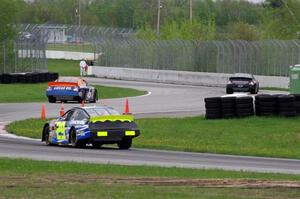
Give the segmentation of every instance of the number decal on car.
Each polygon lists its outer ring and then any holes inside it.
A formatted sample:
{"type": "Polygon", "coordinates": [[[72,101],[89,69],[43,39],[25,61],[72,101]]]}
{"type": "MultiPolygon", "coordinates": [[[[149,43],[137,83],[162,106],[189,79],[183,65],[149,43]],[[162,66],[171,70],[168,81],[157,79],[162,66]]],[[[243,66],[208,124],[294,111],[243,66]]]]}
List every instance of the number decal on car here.
{"type": "Polygon", "coordinates": [[[65,126],[65,122],[57,122],[56,125],[56,132],[57,140],[66,140],[65,126]]]}

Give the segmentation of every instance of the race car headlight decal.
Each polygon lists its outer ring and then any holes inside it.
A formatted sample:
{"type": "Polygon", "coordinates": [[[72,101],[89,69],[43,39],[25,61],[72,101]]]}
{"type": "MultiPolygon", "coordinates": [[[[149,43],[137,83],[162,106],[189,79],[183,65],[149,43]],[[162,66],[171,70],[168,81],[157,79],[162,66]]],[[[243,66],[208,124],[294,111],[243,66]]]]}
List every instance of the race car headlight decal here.
{"type": "Polygon", "coordinates": [[[53,88],[49,86],[47,89],[47,91],[51,91],[52,89],[53,88]]]}
{"type": "Polygon", "coordinates": [[[135,136],[135,131],[125,131],[125,136],[135,136]]]}
{"type": "Polygon", "coordinates": [[[99,131],[98,133],[97,131],[97,136],[100,137],[104,137],[108,135],[108,132],[106,131],[99,131]]]}

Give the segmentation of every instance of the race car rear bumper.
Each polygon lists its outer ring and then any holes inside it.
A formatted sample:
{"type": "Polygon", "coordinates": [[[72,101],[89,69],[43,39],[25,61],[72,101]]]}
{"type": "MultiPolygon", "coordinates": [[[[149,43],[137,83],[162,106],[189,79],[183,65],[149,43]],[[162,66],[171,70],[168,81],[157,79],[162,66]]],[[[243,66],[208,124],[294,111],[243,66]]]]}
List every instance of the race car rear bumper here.
{"type": "Polygon", "coordinates": [[[117,142],[122,140],[125,138],[131,138],[131,139],[140,135],[140,131],[138,130],[110,130],[106,131],[104,130],[100,130],[102,131],[93,132],[92,135],[92,141],[103,142],[117,142]]]}

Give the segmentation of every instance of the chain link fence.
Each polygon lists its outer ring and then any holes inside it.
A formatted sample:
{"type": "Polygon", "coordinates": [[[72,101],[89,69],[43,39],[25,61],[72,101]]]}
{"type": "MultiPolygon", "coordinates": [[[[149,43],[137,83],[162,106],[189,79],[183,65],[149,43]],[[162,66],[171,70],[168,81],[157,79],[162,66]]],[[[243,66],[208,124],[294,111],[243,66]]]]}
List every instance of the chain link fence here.
{"type": "Polygon", "coordinates": [[[134,38],[134,30],[121,28],[108,28],[88,26],[53,25],[49,24],[37,25],[27,24],[20,27],[23,35],[29,33],[33,37],[25,40],[24,36],[13,42],[8,42],[0,45],[1,56],[0,61],[0,72],[16,72],[46,70],[47,66],[45,56],[45,49],[49,50],[66,51],[89,52],[94,54],[96,65],[103,66],[155,69],[206,72],[229,73],[244,72],[259,75],[264,75],[287,76],[289,72],[289,65],[300,64],[300,40],[292,40],[288,41],[278,40],[248,41],[234,40],[236,41],[202,41],[170,40],[166,41],[158,40],[139,40],[134,38]]]}
{"type": "Polygon", "coordinates": [[[124,39],[118,40],[114,39],[100,40],[96,46],[97,52],[101,54],[97,61],[97,65],[106,66],[154,69],[206,72],[229,73],[244,72],[258,75],[287,76],[289,72],[289,65],[300,64],[300,40],[282,41],[277,40],[257,41],[247,42],[249,41],[186,41],[181,40],[163,41],[149,41],[130,39],[124,39]]]}

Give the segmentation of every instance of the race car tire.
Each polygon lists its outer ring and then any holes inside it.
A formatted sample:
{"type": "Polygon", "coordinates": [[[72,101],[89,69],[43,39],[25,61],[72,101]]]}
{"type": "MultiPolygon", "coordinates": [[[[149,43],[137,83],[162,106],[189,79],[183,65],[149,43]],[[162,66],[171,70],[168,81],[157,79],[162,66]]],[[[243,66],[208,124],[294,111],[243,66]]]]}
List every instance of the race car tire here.
{"type": "Polygon", "coordinates": [[[51,103],[56,103],[56,98],[52,96],[49,96],[48,98],[48,102],[51,103]]]}
{"type": "Polygon", "coordinates": [[[256,94],[256,89],[250,89],[250,94],[256,94]]]}
{"type": "Polygon", "coordinates": [[[132,144],[132,139],[128,138],[124,138],[126,139],[123,139],[119,142],[117,144],[119,148],[119,149],[124,150],[126,150],[130,148],[132,144]]]}
{"type": "Polygon", "coordinates": [[[98,96],[97,91],[96,89],[94,93],[93,100],[90,102],[95,103],[96,103],[97,99],[98,101],[98,96]]]}
{"type": "Polygon", "coordinates": [[[44,137],[46,145],[50,146],[53,145],[49,140],[50,132],[49,125],[47,125],[46,127],[45,125],[44,132],[44,137]]]}
{"type": "Polygon", "coordinates": [[[226,90],[226,94],[233,94],[233,89],[231,89],[227,88],[226,90]]]}
{"type": "Polygon", "coordinates": [[[75,129],[73,128],[72,127],[70,134],[70,142],[73,147],[75,147],[80,148],[85,146],[86,144],[86,143],[77,139],[77,134],[75,129]]]}

